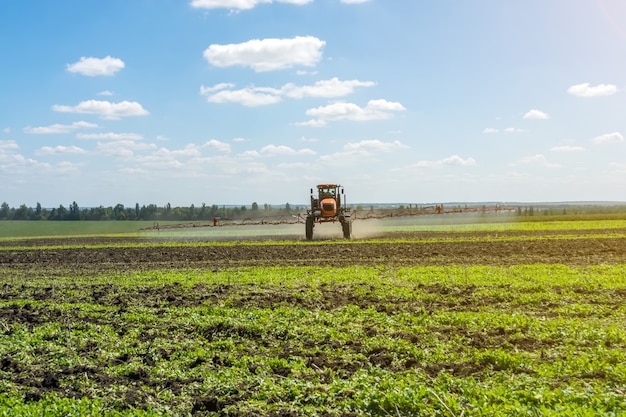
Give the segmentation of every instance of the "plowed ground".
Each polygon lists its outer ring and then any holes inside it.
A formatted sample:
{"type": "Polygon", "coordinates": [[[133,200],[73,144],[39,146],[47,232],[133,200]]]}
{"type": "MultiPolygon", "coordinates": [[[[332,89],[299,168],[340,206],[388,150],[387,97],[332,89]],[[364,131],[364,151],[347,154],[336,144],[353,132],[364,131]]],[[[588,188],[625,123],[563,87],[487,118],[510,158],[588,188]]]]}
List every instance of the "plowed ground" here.
{"type": "Polygon", "coordinates": [[[245,245],[214,246],[208,245],[185,245],[162,246],[151,244],[155,240],[103,238],[50,239],[3,242],[0,246],[24,246],[24,249],[0,250],[0,268],[39,269],[43,267],[51,269],[70,268],[77,272],[92,273],[110,270],[133,270],[194,267],[217,268],[240,266],[324,266],[374,265],[381,264],[399,266],[424,265],[505,265],[539,263],[577,265],[612,264],[626,262],[626,230],[612,230],[613,238],[592,238],[580,231],[542,232],[533,233],[507,232],[495,234],[481,233],[400,233],[384,236],[391,238],[402,238],[403,242],[371,243],[360,241],[348,243],[342,240],[322,241],[305,244],[296,241],[292,244],[281,244],[245,245]],[[146,246],[122,247],[88,247],[95,244],[142,243],[146,246]],[[37,249],[42,246],[57,246],[51,249],[37,249]],[[65,249],[57,245],[73,245],[65,249]]]}
{"type": "MultiPolygon", "coordinates": [[[[306,243],[264,242],[258,245],[242,244],[224,245],[189,244],[155,245],[155,240],[98,238],[29,240],[0,243],[0,301],[6,303],[0,310],[1,333],[9,338],[17,327],[32,331],[53,321],[77,329],[93,324],[110,326],[117,333],[118,341],[128,352],[104,361],[99,341],[89,340],[75,348],[88,365],[72,366],[52,362],[53,355],[43,351],[33,363],[26,363],[11,353],[0,357],[0,370],[17,394],[27,402],[37,402],[49,393],[70,398],[98,397],[114,409],[168,407],[182,414],[203,415],[233,407],[254,395],[254,389],[227,394],[207,392],[198,388],[203,378],[187,376],[176,379],[159,379],[150,372],[156,361],[169,363],[184,375],[192,374],[197,367],[207,367],[207,372],[227,366],[233,359],[226,356],[200,357],[188,365],[174,362],[175,352],[164,348],[148,358],[126,340],[126,333],[138,323],[124,321],[124,312],[137,307],[153,309],[156,315],[180,307],[218,305],[228,299],[235,308],[272,308],[285,306],[332,311],[348,304],[392,314],[396,312],[478,311],[482,306],[495,302],[493,298],[472,296],[475,286],[453,289],[439,285],[426,285],[418,289],[440,303],[369,296],[366,282],[356,291],[353,285],[323,285],[314,298],[302,294],[305,289],[259,288],[245,286],[197,284],[191,289],[176,284],[132,288],[113,284],[54,284],[54,276],[91,276],[128,271],[200,268],[216,271],[225,268],[247,266],[458,265],[562,264],[576,266],[626,263],[626,234],[625,230],[611,230],[612,238],[592,238],[586,233],[574,231],[531,233],[415,233],[384,236],[403,240],[378,243],[363,241],[323,240],[306,243]],[[75,303],[117,308],[111,312],[84,314],[79,307],[59,309],[56,303],[75,303]],[[115,370],[128,363],[142,363],[141,367],[124,375],[115,370]],[[172,391],[172,398],[164,404],[156,399],[163,390],[172,391]],[[140,244],[126,247],[125,243],[140,244]]],[[[302,356],[310,370],[331,369],[336,378],[349,378],[358,370],[377,366],[394,373],[417,367],[434,379],[443,368],[457,377],[487,378],[484,365],[467,363],[419,364],[409,357],[393,362],[394,353],[383,350],[370,351],[360,340],[343,347],[361,359],[342,362],[324,355],[325,349],[333,352],[335,342],[284,340],[283,334],[265,333],[246,327],[223,327],[205,329],[181,328],[156,321],[142,324],[139,333],[151,338],[132,343],[150,344],[152,340],[174,339],[208,341],[235,338],[253,354],[258,349],[266,351],[270,345],[287,355],[302,356]],[[316,348],[304,351],[302,345],[316,348]]],[[[544,348],[540,341],[527,338],[520,341],[502,332],[475,335],[460,328],[441,330],[440,337],[465,335],[473,348],[486,349],[503,346],[530,351],[544,348]]],[[[270,369],[278,382],[290,376],[290,368],[270,369]]],[[[615,290],[610,302],[624,302],[625,293],[615,290]]],[[[551,315],[546,306],[536,313],[531,306],[525,314],[551,315]]],[[[580,297],[597,297],[601,294],[584,293],[580,297]]],[[[272,415],[301,415],[297,413],[284,414],[280,410],[272,415]]],[[[67,349],[60,340],[56,349],[67,349]]],[[[239,415],[231,409],[228,415],[239,415]]]]}

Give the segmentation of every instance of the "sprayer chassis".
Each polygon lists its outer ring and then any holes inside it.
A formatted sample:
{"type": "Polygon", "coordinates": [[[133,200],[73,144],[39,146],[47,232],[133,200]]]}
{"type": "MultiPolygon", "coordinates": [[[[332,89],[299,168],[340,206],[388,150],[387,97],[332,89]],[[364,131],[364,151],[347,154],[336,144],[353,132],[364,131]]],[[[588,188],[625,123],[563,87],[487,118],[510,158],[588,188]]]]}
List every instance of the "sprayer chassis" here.
{"type": "Polygon", "coordinates": [[[317,197],[313,195],[313,189],[311,189],[311,207],[307,212],[305,228],[306,240],[312,240],[313,236],[313,230],[316,223],[339,222],[342,226],[343,237],[347,239],[351,239],[352,227],[352,222],[350,208],[346,207],[345,200],[342,203],[343,189],[340,185],[332,184],[321,184],[317,186],[318,192],[317,197]]]}

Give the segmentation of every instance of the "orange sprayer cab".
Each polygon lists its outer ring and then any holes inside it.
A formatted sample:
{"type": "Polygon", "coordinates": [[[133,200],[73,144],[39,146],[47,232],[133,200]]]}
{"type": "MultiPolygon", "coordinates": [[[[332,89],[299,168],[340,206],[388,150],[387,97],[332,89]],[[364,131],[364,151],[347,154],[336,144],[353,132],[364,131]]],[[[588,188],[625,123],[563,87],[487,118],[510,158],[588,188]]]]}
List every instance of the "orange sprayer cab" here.
{"type": "Polygon", "coordinates": [[[352,225],[352,220],[350,216],[350,210],[345,201],[344,189],[341,185],[333,184],[319,184],[317,187],[317,195],[313,194],[315,190],[311,189],[311,208],[307,210],[306,225],[306,239],[310,241],[313,237],[313,230],[316,223],[333,222],[340,222],[342,229],[344,238],[348,239],[351,237],[352,225]]]}

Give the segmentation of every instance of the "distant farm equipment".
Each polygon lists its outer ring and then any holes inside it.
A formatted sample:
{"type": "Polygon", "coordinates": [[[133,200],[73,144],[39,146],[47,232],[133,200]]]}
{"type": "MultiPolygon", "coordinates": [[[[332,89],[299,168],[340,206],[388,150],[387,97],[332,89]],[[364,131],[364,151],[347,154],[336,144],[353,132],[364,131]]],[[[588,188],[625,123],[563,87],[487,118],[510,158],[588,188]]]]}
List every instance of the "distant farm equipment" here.
{"type": "Polygon", "coordinates": [[[164,222],[154,222],[152,226],[140,230],[145,231],[154,231],[178,229],[213,228],[239,226],[254,226],[300,224],[305,224],[305,236],[306,240],[312,240],[315,226],[322,223],[340,223],[343,237],[349,240],[352,236],[352,224],[358,220],[386,219],[435,215],[470,214],[483,214],[505,212],[515,212],[514,208],[506,207],[498,204],[464,205],[441,204],[371,205],[367,208],[360,204],[352,207],[347,204],[343,187],[336,184],[319,184],[316,189],[311,189],[310,206],[305,209],[288,210],[283,212],[269,211],[256,211],[245,216],[233,218],[229,217],[216,217],[208,221],[176,223],[164,222]]]}
{"type": "Polygon", "coordinates": [[[307,211],[305,222],[305,235],[307,240],[312,240],[315,224],[331,222],[338,222],[342,225],[343,238],[350,239],[352,231],[352,226],[351,209],[346,205],[343,186],[335,184],[321,184],[317,186],[317,195],[313,194],[315,190],[311,189],[310,203],[310,207],[307,211]]]}

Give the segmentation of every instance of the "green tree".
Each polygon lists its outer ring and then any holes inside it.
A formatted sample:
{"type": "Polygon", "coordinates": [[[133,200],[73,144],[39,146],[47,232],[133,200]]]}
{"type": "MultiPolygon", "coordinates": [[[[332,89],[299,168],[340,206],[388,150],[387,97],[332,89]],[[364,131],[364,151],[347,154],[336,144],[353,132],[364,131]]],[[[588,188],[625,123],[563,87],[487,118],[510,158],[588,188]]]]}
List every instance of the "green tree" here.
{"type": "Polygon", "coordinates": [[[3,202],[0,206],[0,219],[9,219],[10,210],[10,206],[5,202],[3,202]]]}
{"type": "Polygon", "coordinates": [[[15,220],[28,220],[30,216],[30,212],[31,214],[33,210],[26,206],[26,204],[22,204],[18,209],[14,211],[13,218],[15,220]]]}
{"type": "Polygon", "coordinates": [[[199,210],[198,215],[198,219],[201,220],[207,220],[208,216],[208,211],[206,203],[202,203],[201,207],[199,210]]]}
{"type": "Polygon", "coordinates": [[[49,220],[65,220],[68,218],[69,212],[63,205],[60,205],[57,209],[53,209],[51,213],[50,212],[49,220]]]}
{"type": "Polygon", "coordinates": [[[42,207],[40,203],[38,202],[37,202],[35,211],[34,216],[35,214],[34,219],[38,220],[42,219],[43,215],[42,207]]]}
{"type": "Polygon", "coordinates": [[[70,206],[69,208],[69,212],[68,219],[71,220],[80,220],[80,209],[75,200],[70,206]]]}
{"type": "Polygon", "coordinates": [[[123,204],[117,204],[113,209],[114,220],[126,220],[126,214],[125,209],[123,204]]]}

